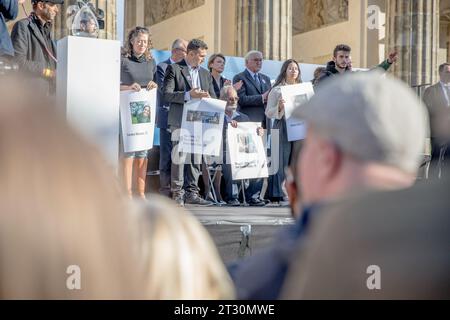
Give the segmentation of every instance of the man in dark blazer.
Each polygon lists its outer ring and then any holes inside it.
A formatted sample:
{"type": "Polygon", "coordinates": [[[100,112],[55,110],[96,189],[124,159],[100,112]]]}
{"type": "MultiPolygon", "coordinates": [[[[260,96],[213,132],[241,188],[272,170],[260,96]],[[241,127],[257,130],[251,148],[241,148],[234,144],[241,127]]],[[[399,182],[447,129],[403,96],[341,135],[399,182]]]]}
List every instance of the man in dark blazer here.
{"type": "MultiPolygon", "coordinates": [[[[238,91],[239,101],[239,106],[238,111],[244,113],[249,117],[251,122],[260,122],[263,128],[270,127],[266,125],[266,120],[265,111],[267,100],[271,87],[271,82],[269,77],[260,73],[262,67],[263,55],[260,51],[251,51],[246,54],[245,59],[246,70],[236,75],[233,80],[233,84],[242,81],[243,85],[238,91]]],[[[254,205],[260,205],[258,204],[263,183],[263,179],[257,179],[251,182],[251,189],[254,193],[250,198],[254,200],[254,205]]]]}
{"type": "Polygon", "coordinates": [[[265,109],[269,92],[271,88],[271,82],[269,77],[259,72],[262,67],[263,57],[262,53],[258,51],[250,51],[245,57],[246,70],[236,75],[233,80],[233,84],[242,81],[243,83],[242,87],[238,90],[239,102],[239,110],[249,116],[251,122],[261,122],[264,128],[266,127],[265,109]]]}
{"type": "Polygon", "coordinates": [[[439,68],[440,81],[434,85],[426,89],[424,93],[423,99],[428,109],[430,118],[431,132],[432,157],[430,169],[430,176],[435,178],[441,176],[443,169],[449,170],[448,168],[450,160],[450,150],[449,146],[450,142],[450,63],[443,63],[439,68]]]}
{"type": "MultiPolygon", "coordinates": [[[[168,116],[168,123],[169,129],[172,135],[173,149],[178,150],[179,136],[179,130],[181,126],[184,104],[193,99],[199,99],[211,97],[216,98],[212,82],[212,78],[209,71],[200,66],[207,54],[207,44],[198,39],[192,39],[187,46],[187,54],[185,59],[178,63],[169,65],[165,74],[163,89],[165,101],[170,104],[168,116]]],[[[204,205],[212,205],[212,203],[201,198],[199,194],[198,181],[201,171],[202,155],[197,155],[185,154],[174,151],[171,156],[178,155],[179,157],[176,162],[172,157],[171,174],[171,187],[172,197],[180,206],[184,206],[184,201],[189,204],[204,205]],[[187,177],[185,182],[184,174],[187,177]]]]}
{"type": "Polygon", "coordinates": [[[171,57],[168,59],[158,64],[156,75],[156,81],[158,85],[158,106],[156,118],[157,126],[160,130],[160,159],[159,163],[160,179],[160,193],[170,198],[171,170],[171,158],[172,146],[171,135],[169,130],[168,121],[169,105],[163,98],[163,85],[165,73],[167,69],[167,66],[182,61],[186,57],[188,41],[182,39],[178,39],[173,42],[172,46],[171,57]]]}
{"type": "Polygon", "coordinates": [[[15,52],[15,59],[21,70],[33,83],[35,89],[44,92],[54,93],[55,89],[55,84],[56,66],[57,62],[56,57],[56,46],[51,36],[52,23],[59,11],[59,5],[63,4],[64,0],[32,0],[33,11],[29,17],[18,21],[14,26],[11,34],[11,38],[15,52]]]}

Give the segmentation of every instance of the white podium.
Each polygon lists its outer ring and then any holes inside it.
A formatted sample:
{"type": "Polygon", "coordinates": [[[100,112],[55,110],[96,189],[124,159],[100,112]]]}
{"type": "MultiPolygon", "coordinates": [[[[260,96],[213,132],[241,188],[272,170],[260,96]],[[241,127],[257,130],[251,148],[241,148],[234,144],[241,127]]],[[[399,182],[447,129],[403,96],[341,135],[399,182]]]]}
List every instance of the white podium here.
{"type": "Polygon", "coordinates": [[[57,72],[57,97],[60,104],[64,106],[68,122],[75,128],[91,143],[95,145],[102,151],[106,161],[117,170],[118,166],[119,136],[120,75],[120,42],[116,41],[69,36],[59,41],[57,48],[58,59],[57,72]]]}

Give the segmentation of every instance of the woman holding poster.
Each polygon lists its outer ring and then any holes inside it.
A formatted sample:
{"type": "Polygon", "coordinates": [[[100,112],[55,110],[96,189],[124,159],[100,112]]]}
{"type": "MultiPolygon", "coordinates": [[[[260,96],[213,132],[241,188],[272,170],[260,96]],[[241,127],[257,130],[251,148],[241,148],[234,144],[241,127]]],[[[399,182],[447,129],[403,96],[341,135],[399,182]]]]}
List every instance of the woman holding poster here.
{"type": "MultiPolygon", "coordinates": [[[[300,70],[298,62],[292,59],[289,59],[283,64],[279,75],[269,94],[265,113],[268,119],[274,119],[272,127],[272,137],[278,131],[279,158],[278,161],[278,170],[276,174],[269,177],[268,186],[268,196],[271,201],[276,203],[282,201],[287,200],[287,193],[284,187],[285,175],[284,170],[289,164],[290,157],[291,153],[292,143],[288,141],[287,131],[285,118],[284,107],[285,102],[282,97],[281,92],[281,86],[292,85],[302,83],[300,70]]],[[[274,150],[274,146],[272,144],[272,150],[274,150]]],[[[271,164],[275,163],[273,159],[271,164]]],[[[272,158],[275,156],[272,153],[272,158]]]]}
{"type": "MultiPolygon", "coordinates": [[[[142,89],[150,90],[156,88],[157,84],[153,81],[156,70],[156,64],[152,56],[150,51],[152,47],[149,29],[142,27],[137,27],[129,32],[125,46],[125,53],[122,58],[121,65],[121,91],[126,91],[128,90],[138,92],[142,89]]],[[[132,190],[133,185],[136,186],[138,196],[145,199],[145,183],[147,172],[147,150],[128,153],[124,152],[123,143],[122,130],[120,130],[121,152],[121,157],[123,180],[129,197],[131,198],[133,193],[132,190]]],[[[149,118],[143,109],[142,114],[135,114],[137,121],[141,121],[145,117],[149,118]]]]}

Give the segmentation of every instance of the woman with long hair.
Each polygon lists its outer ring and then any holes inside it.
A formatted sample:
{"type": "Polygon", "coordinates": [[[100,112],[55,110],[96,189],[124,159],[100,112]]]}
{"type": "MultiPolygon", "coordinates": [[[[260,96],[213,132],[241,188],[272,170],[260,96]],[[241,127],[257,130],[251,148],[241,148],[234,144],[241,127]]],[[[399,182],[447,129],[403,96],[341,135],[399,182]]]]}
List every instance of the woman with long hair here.
{"type": "Polygon", "coordinates": [[[279,166],[278,171],[276,174],[269,177],[268,186],[268,196],[271,201],[275,203],[282,201],[287,200],[287,193],[285,189],[285,168],[288,167],[290,159],[292,147],[292,143],[288,141],[284,107],[285,102],[282,98],[281,91],[282,86],[298,84],[302,82],[300,68],[298,62],[292,58],[283,63],[280,73],[274,85],[269,93],[267,107],[265,112],[268,119],[274,119],[272,130],[277,129],[279,133],[279,166]]]}
{"type": "MultiPolygon", "coordinates": [[[[121,91],[129,90],[138,92],[142,89],[150,90],[158,87],[154,80],[154,75],[156,71],[156,64],[151,54],[152,43],[149,30],[144,27],[136,27],[130,31],[127,38],[121,63],[121,91]]],[[[128,196],[131,198],[133,194],[133,186],[136,186],[137,195],[141,198],[145,199],[145,184],[147,172],[147,165],[148,161],[147,156],[148,150],[144,150],[136,152],[126,153],[123,149],[123,137],[120,133],[122,166],[122,177],[128,196]]]]}

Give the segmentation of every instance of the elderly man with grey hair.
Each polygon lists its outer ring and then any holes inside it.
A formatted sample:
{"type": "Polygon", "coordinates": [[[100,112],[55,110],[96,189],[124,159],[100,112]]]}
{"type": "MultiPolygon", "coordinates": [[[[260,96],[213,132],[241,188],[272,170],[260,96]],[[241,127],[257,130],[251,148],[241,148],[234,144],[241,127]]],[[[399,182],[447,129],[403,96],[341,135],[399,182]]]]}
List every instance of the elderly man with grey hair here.
{"type": "MultiPolygon", "coordinates": [[[[265,111],[267,100],[271,87],[271,82],[269,77],[261,73],[263,58],[263,54],[258,51],[249,51],[245,57],[245,62],[246,70],[236,75],[233,80],[233,83],[237,83],[242,80],[243,86],[238,90],[239,102],[239,111],[244,113],[249,116],[251,122],[257,122],[261,123],[262,127],[266,129],[266,120],[265,111]]],[[[260,192],[262,188],[262,180],[260,179],[254,184],[253,193],[249,201],[250,205],[257,205],[261,202],[260,197],[260,192]]]]}
{"type": "Polygon", "coordinates": [[[333,206],[335,202],[342,201],[375,190],[390,190],[407,188],[414,184],[429,131],[429,126],[426,108],[405,84],[390,78],[384,78],[377,72],[343,75],[338,81],[333,80],[323,84],[323,89],[319,92],[306,104],[294,111],[294,117],[305,120],[308,124],[308,133],[297,164],[298,179],[301,192],[299,196],[302,207],[298,220],[293,226],[286,228],[274,242],[273,246],[246,261],[230,267],[230,271],[237,288],[238,298],[251,299],[277,299],[292,257],[298,245],[305,245],[303,239],[311,220],[315,219],[318,208],[333,206]]]}

